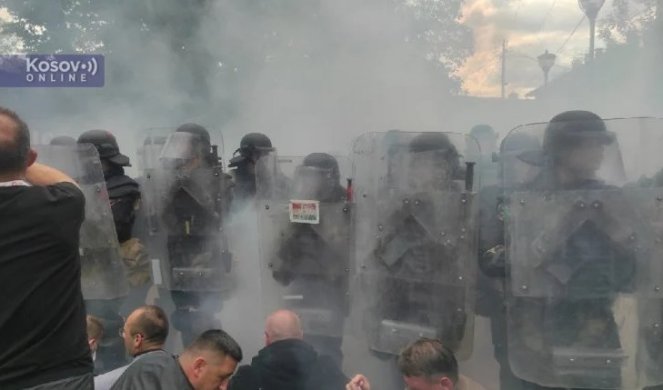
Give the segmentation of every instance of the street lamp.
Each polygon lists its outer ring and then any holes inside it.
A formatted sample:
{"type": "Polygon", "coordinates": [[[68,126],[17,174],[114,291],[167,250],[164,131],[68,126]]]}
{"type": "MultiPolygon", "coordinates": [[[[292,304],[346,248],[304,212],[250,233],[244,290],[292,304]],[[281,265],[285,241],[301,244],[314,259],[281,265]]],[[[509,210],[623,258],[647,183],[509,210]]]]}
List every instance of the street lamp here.
{"type": "Polygon", "coordinates": [[[590,36],[589,61],[592,62],[595,56],[594,50],[595,42],[595,29],[596,19],[601,8],[604,4],[606,0],[578,0],[579,6],[585,13],[589,21],[590,25],[590,36]]]}
{"type": "Polygon", "coordinates": [[[548,85],[548,76],[550,69],[555,65],[556,55],[548,52],[547,49],[544,54],[540,55],[537,57],[539,65],[544,73],[544,85],[548,85]]]}

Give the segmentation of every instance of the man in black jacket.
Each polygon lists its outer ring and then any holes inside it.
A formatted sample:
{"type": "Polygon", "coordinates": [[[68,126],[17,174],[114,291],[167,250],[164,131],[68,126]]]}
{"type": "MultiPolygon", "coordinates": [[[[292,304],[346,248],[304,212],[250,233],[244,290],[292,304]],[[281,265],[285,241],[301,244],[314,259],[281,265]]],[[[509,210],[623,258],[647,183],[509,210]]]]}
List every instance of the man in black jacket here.
{"type": "Polygon", "coordinates": [[[29,127],[13,112],[0,106],[0,374],[0,389],[15,390],[37,387],[42,390],[53,389],[93,390],[93,366],[86,334],[85,310],[81,291],[79,245],[79,230],[84,218],[85,197],[74,180],[62,172],[35,162],[37,154],[30,146],[29,127]]]}
{"type": "Polygon", "coordinates": [[[277,390],[281,389],[298,390],[316,389],[323,390],[344,389],[348,379],[330,357],[318,354],[310,345],[303,341],[303,333],[299,318],[294,312],[287,310],[279,310],[270,315],[266,321],[265,332],[265,346],[252,360],[250,365],[241,366],[230,382],[228,390],[277,390]]]}

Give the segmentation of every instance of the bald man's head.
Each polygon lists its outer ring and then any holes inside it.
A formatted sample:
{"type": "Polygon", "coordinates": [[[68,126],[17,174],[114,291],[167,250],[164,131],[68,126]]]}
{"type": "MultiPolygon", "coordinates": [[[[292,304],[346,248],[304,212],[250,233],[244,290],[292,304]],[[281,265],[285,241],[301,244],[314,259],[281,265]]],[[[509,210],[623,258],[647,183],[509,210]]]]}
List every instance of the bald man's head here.
{"type": "Polygon", "coordinates": [[[169,330],[169,322],[166,314],[160,307],[152,305],[146,305],[135,309],[126,319],[123,330],[123,336],[126,350],[131,356],[150,350],[161,349],[165,345],[169,330]]]}
{"type": "Polygon", "coordinates": [[[265,339],[267,345],[277,341],[289,339],[303,339],[303,332],[300,320],[295,312],[288,310],[278,310],[270,315],[266,320],[265,333],[265,339]]]}
{"type": "Polygon", "coordinates": [[[30,136],[28,126],[15,112],[0,106],[0,175],[4,175],[20,173],[26,169],[28,164],[30,148],[30,136]]]}

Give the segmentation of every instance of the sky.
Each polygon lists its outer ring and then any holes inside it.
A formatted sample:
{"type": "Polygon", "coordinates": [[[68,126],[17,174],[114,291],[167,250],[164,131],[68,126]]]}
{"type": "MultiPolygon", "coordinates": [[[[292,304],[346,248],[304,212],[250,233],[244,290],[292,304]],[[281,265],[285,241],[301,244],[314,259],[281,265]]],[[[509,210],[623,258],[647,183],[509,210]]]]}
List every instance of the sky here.
{"type": "MultiPolygon", "coordinates": [[[[547,50],[557,55],[556,65],[550,71],[550,80],[570,69],[574,58],[583,57],[588,50],[589,42],[589,23],[586,18],[580,22],[584,14],[575,0],[467,0],[463,9],[462,22],[473,29],[475,37],[475,52],[458,72],[463,82],[463,87],[468,95],[492,97],[500,96],[501,54],[502,41],[507,40],[506,73],[506,95],[515,93],[522,97],[528,92],[544,83],[543,73],[535,58],[547,50]],[[580,24],[574,35],[570,35],[579,22],[580,24]]],[[[610,10],[613,1],[607,0],[602,9],[599,18],[610,10]]],[[[596,48],[605,47],[604,43],[597,39],[596,48]]]]}

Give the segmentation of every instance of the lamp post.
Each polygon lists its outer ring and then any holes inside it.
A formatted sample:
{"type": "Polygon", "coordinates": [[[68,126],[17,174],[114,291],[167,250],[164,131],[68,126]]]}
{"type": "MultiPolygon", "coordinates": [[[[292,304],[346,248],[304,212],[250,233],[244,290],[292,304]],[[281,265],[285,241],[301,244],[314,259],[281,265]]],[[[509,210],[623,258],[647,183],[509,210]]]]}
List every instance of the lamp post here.
{"type": "Polygon", "coordinates": [[[595,55],[594,51],[595,41],[595,31],[596,19],[601,8],[604,4],[606,0],[578,0],[579,5],[586,15],[589,21],[590,25],[590,41],[589,54],[588,58],[589,62],[593,62],[595,55]]]}
{"type": "Polygon", "coordinates": [[[544,85],[548,85],[548,77],[550,69],[554,66],[556,59],[556,55],[548,52],[547,49],[544,54],[540,55],[537,57],[539,65],[544,73],[544,85]]]}

